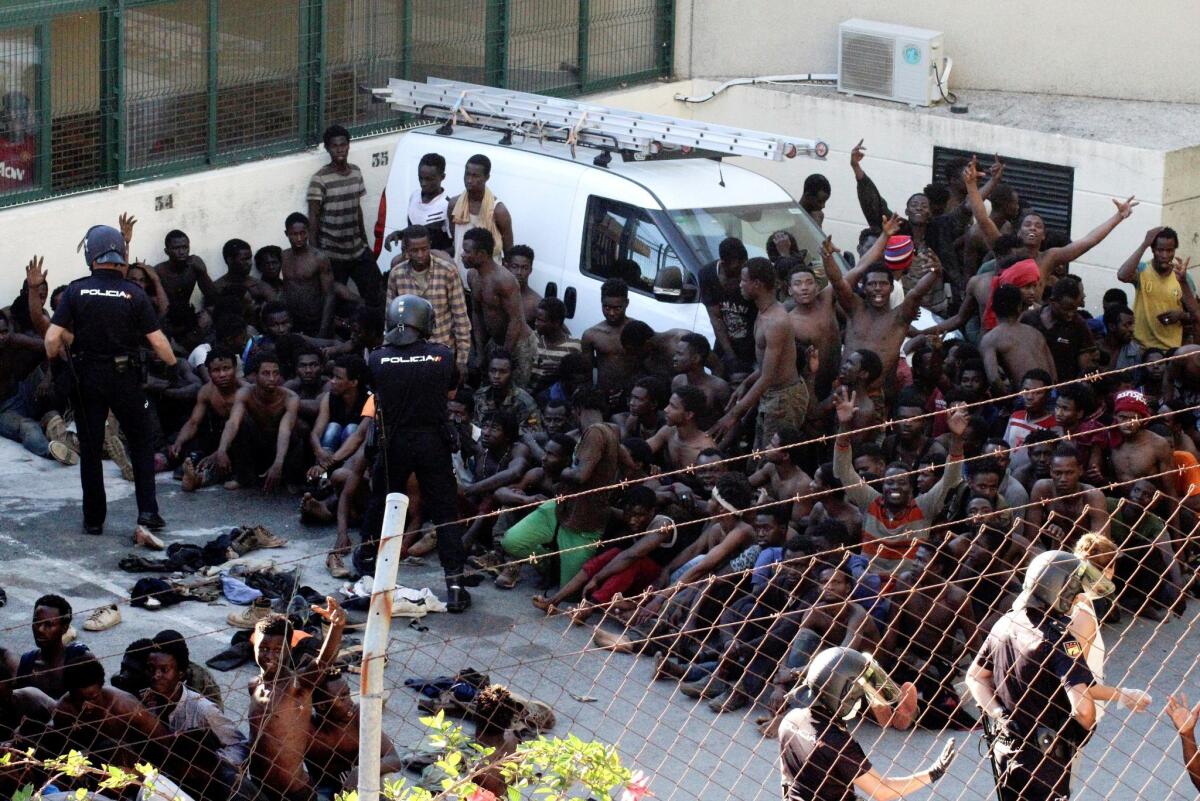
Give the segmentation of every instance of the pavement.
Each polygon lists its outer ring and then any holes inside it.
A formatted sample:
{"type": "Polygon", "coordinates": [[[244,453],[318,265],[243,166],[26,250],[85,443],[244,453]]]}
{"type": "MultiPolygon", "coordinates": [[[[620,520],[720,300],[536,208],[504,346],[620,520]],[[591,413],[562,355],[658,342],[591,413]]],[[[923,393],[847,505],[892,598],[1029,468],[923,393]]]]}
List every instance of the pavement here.
{"type": "MultiPolygon", "coordinates": [[[[756,712],[716,715],[663,682],[653,682],[651,660],[597,650],[591,643],[591,629],[570,626],[563,618],[544,619],[528,602],[532,591],[528,582],[507,593],[486,585],[473,591],[475,605],[466,615],[430,614],[421,623],[429,628],[422,632],[400,620],[393,622],[385,680],[391,691],[386,703],[385,731],[400,748],[416,745],[422,735],[415,694],[402,685],[405,678],[445,675],[470,666],[555,708],[557,737],[571,734],[616,745],[627,765],[645,771],[656,799],[729,798],[747,801],[780,797],[776,741],[762,739],[753,723],[756,712]]],[[[33,601],[44,592],[61,592],[74,605],[80,637],[113,673],[128,642],[173,627],[188,636],[193,660],[201,662],[227,647],[233,631],[224,618],[238,608],[222,600],[211,604],[189,602],[154,612],[122,605],[123,623],[107,632],[83,632],[86,610],[125,599],[138,576],[118,570],[118,559],[132,552],[155,556],[130,544],[136,513],[130,486],[105,462],[110,511],[104,537],[82,536],[77,470],[32,457],[14,443],[0,439],[0,581],[9,601],[0,611],[0,646],[19,653],[33,646],[28,626],[33,601]]],[[[1122,708],[1110,709],[1084,753],[1075,798],[1152,799],[1196,798],[1182,768],[1177,737],[1161,710],[1168,694],[1184,689],[1195,701],[1200,695],[1195,667],[1200,641],[1195,633],[1200,602],[1193,602],[1186,615],[1158,625],[1140,620],[1106,628],[1109,683],[1148,689],[1155,697],[1150,711],[1136,716],[1122,708]]],[[[184,495],[169,475],[160,475],[158,486],[167,542],[202,543],[238,524],[263,525],[290,542],[287,547],[253,554],[301,572],[300,581],[326,594],[341,586],[324,569],[324,555],[333,538],[332,529],[300,526],[296,499],[215,488],[184,495]]],[[[864,722],[854,732],[879,772],[894,775],[918,771],[938,757],[946,733],[884,731],[864,722]]],[[[989,765],[980,755],[979,734],[958,734],[959,757],[932,792],[938,798],[985,799],[994,795],[989,765]]],[[[250,669],[216,673],[232,716],[244,719],[250,669]]],[[[444,592],[435,558],[426,567],[400,567],[399,583],[444,592]]],[[[351,630],[350,637],[361,640],[361,630],[351,630]]]]}

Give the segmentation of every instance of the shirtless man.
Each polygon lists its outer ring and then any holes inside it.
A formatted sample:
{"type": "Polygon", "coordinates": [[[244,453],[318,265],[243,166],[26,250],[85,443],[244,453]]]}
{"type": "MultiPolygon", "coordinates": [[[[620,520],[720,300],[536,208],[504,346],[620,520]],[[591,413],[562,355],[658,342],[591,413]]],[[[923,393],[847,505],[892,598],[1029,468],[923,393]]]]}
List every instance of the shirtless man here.
{"type": "Polygon", "coordinates": [[[956,562],[940,549],[929,562],[910,572],[901,573],[896,585],[899,602],[893,619],[877,651],[879,659],[897,681],[913,682],[917,688],[919,701],[916,723],[926,728],[937,729],[948,727],[960,730],[970,729],[976,723],[961,706],[953,687],[961,671],[957,664],[963,653],[974,653],[983,632],[979,629],[969,597],[963,589],[951,583],[956,562]]]}
{"type": "Polygon", "coordinates": [[[329,388],[329,384],[324,375],[324,362],[321,350],[311,345],[306,345],[297,350],[295,360],[295,377],[285,382],[284,387],[296,393],[300,401],[299,412],[300,418],[311,424],[316,420],[321,408],[321,398],[329,388]]]}
{"type": "Polygon", "coordinates": [[[629,394],[628,411],[614,415],[612,420],[621,430],[621,438],[632,437],[648,440],[664,426],[665,417],[662,411],[666,389],[665,383],[654,376],[644,376],[635,382],[629,394]]]}
{"type": "Polygon", "coordinates": [[[870,428],[884,421],[886,413],[881,393],[871,390],[877,386],[883,370],[882,361],[877,353],[866,348],[850,351],[843,351],[834,391],[822,401],[818,409],[821,418],[826,419],[831,415],[843,388],[856,394],[859,399],[851,429],[862,432],[853,436],[854,443],[872,441],[877,434],[877,430],[870,428]]]}
{"type": "MultiPolygon", "coordinates": [[[[789,279],[788,292],[795,305],[788,315],[796,342],[797,353],[804,354],[808,347],[816,347],[818,351],[818,366],[815,377],[815,387],[818,397],[825,397],[831,390],[841,362],[842,339],[835,308],[835,300],[832,283],[820,290],[814,273],[810,266],[802,265],[797,267],[789,279]]],[[[822,247],[822,253],[826,275],[839,269],[833,257],[832,250],[822,247]]]]}
{"type": "Polygon", "coordinates": [[[172,230],[165,236],[164,249],[167,259],[154,267],[168,298],[167,319],[180,319],[181,310],[191,306],[191,298],[198,285],[206,304],[215,303],[218,296],[217,288],[208,273],[206,265],[200,257],[190,254],[190,241],[187,235],[179,230],[172,230]]]}
{"type": "Polygon", "coordinates": [[[543,298],[529,286],[529,280],[533,269],[534,255],[533,249],[527,245],[513,245],[507,252],[507,256],[504,261],[504,265],[516,279],[520,288],[522,306],[526,322],[532,329],[535,325],[538,305],[543,298]]]}
{"type": "Polygon", "coordinates": [[[755,258],[747,261],[742,269],[740,289],[745,298],[755,304],[757,313],[754,324],[757,369],[744,380],[731,399],[731,406],[708,433],[719,442],[757,405],[758,413],[754,446],[759,449],[779,430],[785,426],[801,427],[807,414],[808,390],[797,369],[796,342],[787,313],[775,297],[776,271],[770,261],[764,258],[755,258]]]}
{"type": "MultiPolygon", "coordinates": [[[[988,216],[998,232],[1005,234],[1011,233],[1017,221],[1021,206],[1018,192],[1008,184],[996,182],[989,197],[990,209],[988,216]]],[[[985,235],[976,221],[968,230],[964,244],[963,262],[964,276],[973,277],[991,252],[994,242],[985,235]]]]}
{"type": "Polygon", "coordinates": [[[725,407],[732,393],[732,389],[726,380],[706,372],[705,367],[711,353],[711,346],[706,337],[696,333],[688,333],[681,337],[677,345],[672,363],[675,374],[671,384],[672,391],[682,386],[692,386],[704,392],[707,404],[706,412],[698,422],[701,427],[706,429],[716,421],[716,414],[725,407]]]}
{"type": "Polygon", "coordinates": [[[278,295],[283,290],[282,267],[282,249],[276,245],[267,245],[256,251],[254,258],[254,266],[258,271],[260,279],[278,295]]]}
{"type": "Polygon", "coordinates": [[[1147,429],[1144,421],[1151,413],[1144,396],[1135,391],[1119,392],[1115,398],[1113,419],[1119,435],[1111,438],[1116,443],[1109,454],[1116,482],[1126,484],[1143,477],[1154,483],[1157,489],[1172,499],[1177,498],[1175,464],[1171,441],[1147,429]]]}
{"type": "MultiPolygon", "coordinates": [[[[887,266],[875,265],[867,267],[864,280],[865,299],[858,296],[839,272],[835,271],[828,275],[840,305],[848,317],[843,346],[845,350],[870,349],[880,356],[883,368],[882,372],[885,389],[894,386],[896,369],[902,343],[907,335],[908,327],[917,316],[923,299],[941,279],[941,264],[930,250],[926,255],[930,260],[929,269],[895,309],[890,306],[894,278],[887,266]]],[[[826,247],[832,247],[827,239],[826,247]]]]}
{"type": "MultiPolygon", "coordinates": [[[[774,433],[768,444],[769,449],[764,455],[765,463],[749,477],[753,488],[764,488],[770,498],[780,501],[788,500],[808,494],[812,480],[797,464],[805,444],[801,434],[796,428],[784,427],[774,433]]],[[[804,500],[806,514],[810,508],[812,500],[804,500]]]]}
{"type": "Polygon", "coordinates": [[[700,452],[715,445],[714,441],[698,426],[697,419],[704,414],[706,403],[703,393],[695,387],[683,386],[674,390],[665,410],[666,424],[647,441],[652,451],[657,454],[666,446],[668,458],[665,465],[669,471],[694,466],[700,452]]]}
{"type": "Polygon", "coordinates": [[[130,770],[141,761],[162,766],[170,731],[134,696],[116,688],[104,686],[105,672],[99,661],[89,653],[71,658],[63,667],[64,693],[55,706],[51,725],[64,735],[70,747],[88,754],[100,764],[110,764],[130,770]]]}
{"type": "Polygon", "coordinates": [[[223,245],[222,253],[227,269],[227,273],[214,281],[215,289],[218,295],[224,295],[229,290],[241,289],[248,295],[256,309],[266,302],[275,299],[276,291],[264,281],[251,275],[251,268],[253,264],[253,256],[251,246],[242,239],[231,239],[223,245]]]}
{"type": "Polygon", "coordinates": [[[622,279],[608,279],[601,285],[601,300],[603,320],[585,331],[582,338],[582,354],[589,371],[594,366],[596,370],[596,384],[604,394],[610,406],[619,408],[621,399],[635,376],[629,370],[621,340],[621,334],[631,319],[626,316],[628,305],[628,287],[622,279]]]}
{"type": "MultiPolygon", "coordinates": [[[[294,431],[299,411],[299,398],[295,393],[283,387],[278,357],[268,351],[261,351],[256,357],[254,369],[255,384],[239,389],[216,451],[201,461],[199,469],[214,468],[222,474],[233,473],[234,478],[225,484],[226,489],[234,490],[255,483],[257,478],[264,478],[264,491],[273,492],[285,475],[285,463],[289,463],[294,475],[297,461],[303,448],[303,441],[294,431]],[[264,473],[259,472],[264,464],[269,464],[264,473]],[[232,460],[229,453],[232,448],[235,454],[232,460]]],[[[296,478],[289,474],[288,479],[296,478]]]]}
{"type": "Polygon", "coordinates": [[[332,268],[328,257],[310,246],[308,217],[295,211],[285,219],[285,234],[291,247],[282,253],[282,299],[290,313],[297,330],[306,335],[328,338],[330,334],[336,297],[332,268]]]}
{"type": "Polygon", "coordinates": [[[250,702],[249,717],[251,734],[250,773],[267,795],[277,801],[310,801],[314,796],[314,786],[305,768],[304,760],[311,738],[314,689],[332,665],[341,643],[346,614],[332,597],[327,597],[325,607],[311,606],[312,611],[328,622],[328,629],[318,655],[295,659],[293,655],[297,634],[286,616],[274,614],[258,622],[251,639],[259,675],[249,684],[250,702]]]}
{"type": "Polygon", "coordinates": [[[980,350],[992,391],[998,395],[1009,394],[1030,370],[1038,369],[1048,372],[1054,382],[1056,374],[1055,362],[1042,333],[1033,327],[1018,320],[1022,304],[1021,291],[1012,285],[1002,285],[997,287],[993,295],[992,306],[997,318],[997,325],[985,334],[980,342],[980,350]]]}
{"type": "Polygon", "coordinates": [[[462,242],[462,262],[469,269],[468,282],[471,294],[472,318],[472,333],[477,354],[482,356],[489,354],[493,348],[502,347],[514,356],[513,382],[523,389],[529,387],[533,363],[536,357],[537,340],[533,330],[527,322],[519,283],[512,273],[498,264],[493,257],[494,239],[490,232],[482,228],[474,228],[466,232],[462,242]]]}
{"type": "MultiPolygon", "coordinates": [[[[357,790],[359,751],[359,708],[352,698],[349,686],[341,672],[323,675],[312,692],[312,727],[309,742],[305,751],[305,764],[309,777],[315,786],[334,795],[357,790]]],[[[402,772],[403,765],[390,738],[385,733],[381,737],[380,774],[384,775],[402,772]]]]}
{"type": "Polygon", "coordinates": [[[621,342],[628,371],[634,375],[650,375],[669,380],[674,375],[673,364],[678,345],[683,337],[691,333],[684,329],[670,329],[660,332],[655,332],[646,323],[634,320],[629,322],[624,328],[621,334],[621,342]]]}
{"type": "MultiPolygon", "coordinates": [[[[174,463],[184,454],[198,451],[206,455],[214,451],[219,443],[221,433],[231,413],[238,391],[247,385],[236,371],[237,358],[231,351],[219,345],[213,347],[205,357],[205,366],[210,380],[200,389],[190,416],[176,436],[174,441],[168,448],[168,455],[174,463]]],[[[184,459],[182,489],[187,493],[205,485],[202,474],[198,473],[192,459],[188,457],[184,459]]]]}
{"type": "Polygon", "coordinates": [[[1069,443],[1061,443],[1055,450],[1050,470],[1051,478],[1036,481],[1030,494],[1030,505],[1025,516],[1026,531],[1030,541],[1050,549],[1069,549],[1080,534],[1088,532],[1108,534],[1109,522],[1104,493],[1090,485],[1082,483],[1083,463],[1075,446],[1069,443]]]}

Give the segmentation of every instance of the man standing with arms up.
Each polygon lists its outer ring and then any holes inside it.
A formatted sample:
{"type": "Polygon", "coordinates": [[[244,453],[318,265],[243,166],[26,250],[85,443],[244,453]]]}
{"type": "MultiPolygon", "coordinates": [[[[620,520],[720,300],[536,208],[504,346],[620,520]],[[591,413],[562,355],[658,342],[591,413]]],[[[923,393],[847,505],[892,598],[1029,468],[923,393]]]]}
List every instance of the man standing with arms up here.
{"type": "Polygon", "coordinates": [[[154,480],[154,453],[143,383],[139,348],[144,340],[164,364],[173,367],[178,363],[169,342],[160,329],[158,315],[146,294],[126,278],[128,267],[125,241],[120,232],[108,226],[95,226],[87,232],[84,251],[93,275],[72,282],[64,293],[44,339],[48,358],[69,358],[77,390],[84,533],[101,535],[107,511],[101,464],[105,424],[110,408],[129,440],[138,506],[137,524],[156,531],[166,526],[158,511],[154,480]]]}
{"type": "Polygon", "coordinates": [[[307,192],[310,245],[328,256],[336,282],[346,284],[352,277],[366,306],[378,308],[382,305],[380,275],[368,243],[361,205],[366,190],[360,168],[348,162],[350,134],[340,125],[332,125],[324,131],[323,142],[331,161],[312,176],[307,192]]]}
{"type": "Polygon", "coordinates": [[[377,543],[381,535],[386,494],[404,491],[410,476],[416,474],[423,510],[437,527],[437,551],[446,578],[448,612],[465,613],[471,602],[462,573],[465,562],[461,526],[454,524],[458,489],[451,465],[452,435],[448,412],[448,399],[459,383],[453,355],[447,346],[427,341],[435,323],[432,305],[427,300],[413,295],[399,295],[388,304],[384,345],[370,354],[369,363],[376,400],[376,423],[380,444],[371,485],[372,493],[362,527],[364,543],[377,543]]]}

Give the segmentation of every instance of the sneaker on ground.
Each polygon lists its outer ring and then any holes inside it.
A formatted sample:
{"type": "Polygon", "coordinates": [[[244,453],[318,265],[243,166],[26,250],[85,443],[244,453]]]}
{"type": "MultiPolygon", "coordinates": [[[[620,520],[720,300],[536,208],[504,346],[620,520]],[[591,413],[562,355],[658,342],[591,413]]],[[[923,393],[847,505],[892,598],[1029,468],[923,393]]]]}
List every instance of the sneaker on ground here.
{"type": "Polygon", "coordinates": [[[165,542],[143,525],[138,525],[135,529],[132,539],[134,545],[145,547],[152,550],[165,550],[165,542]]]}
{"type": "Polygon", "coordinates": [[[509,564],[500,570],[495,580],[495,586],[502,589],[510,589],[516,586],[520,582],[521,578],[522,564],[509,564]]]}
{"type": "Polygon", "coordinates": [[[95,610],[89,615],[83,626],[86,631],[104,631],[112,628],[122,622],[122,618],[118,607],[114,604],[108,606],[102,607],[95,610]]]}

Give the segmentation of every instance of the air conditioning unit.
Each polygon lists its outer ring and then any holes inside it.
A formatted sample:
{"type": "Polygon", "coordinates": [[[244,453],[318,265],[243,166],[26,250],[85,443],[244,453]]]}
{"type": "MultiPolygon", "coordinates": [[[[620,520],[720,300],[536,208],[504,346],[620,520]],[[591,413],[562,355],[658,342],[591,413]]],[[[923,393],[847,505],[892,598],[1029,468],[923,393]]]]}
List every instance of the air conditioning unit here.
{"type": "Polygon", "coordinates": [[[860,19],[845,20],[839,25],[838,76],[838,90],[844,93],[885,99],[917,106],[931,106],[949,92],[948,78],[952,62],[942,54],[944,36],[941,32],[860,19]]]}

